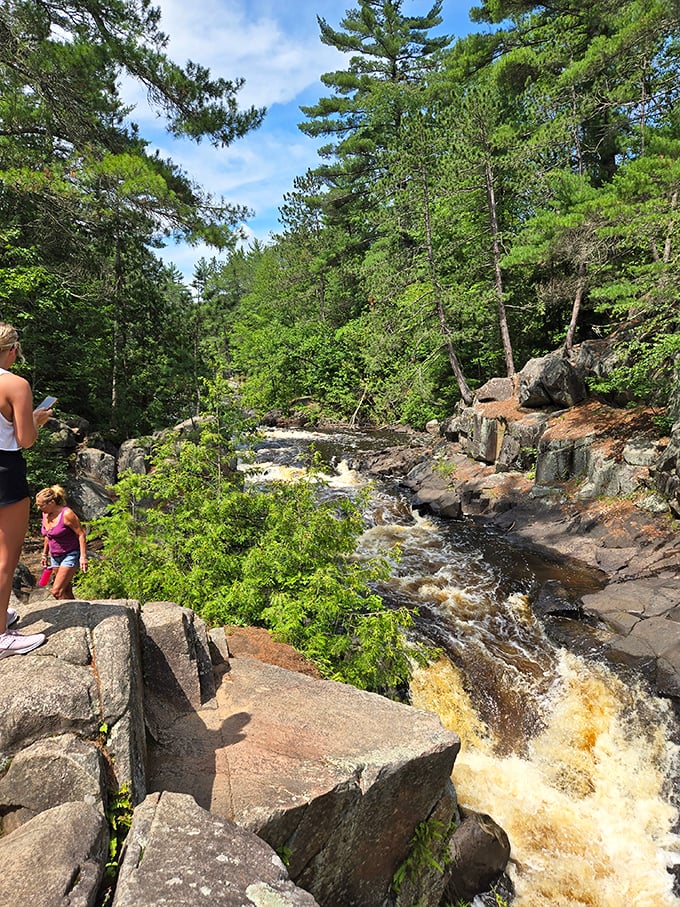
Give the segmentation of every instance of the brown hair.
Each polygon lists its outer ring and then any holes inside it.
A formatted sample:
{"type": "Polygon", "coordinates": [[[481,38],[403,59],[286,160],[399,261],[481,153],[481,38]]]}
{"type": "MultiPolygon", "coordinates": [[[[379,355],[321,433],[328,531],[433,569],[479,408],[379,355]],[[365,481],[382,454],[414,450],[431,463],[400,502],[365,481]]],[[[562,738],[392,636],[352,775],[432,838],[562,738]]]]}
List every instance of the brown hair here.
{"type": "Polygon", "coordinates": [[[58,485],[53,485],[40,490],[36,495],[36,503],[40,498],[40,503],[48,504],[54,502],[59,505],[62,506],[66,505],[66,493],[62,486],[58,485]]]}

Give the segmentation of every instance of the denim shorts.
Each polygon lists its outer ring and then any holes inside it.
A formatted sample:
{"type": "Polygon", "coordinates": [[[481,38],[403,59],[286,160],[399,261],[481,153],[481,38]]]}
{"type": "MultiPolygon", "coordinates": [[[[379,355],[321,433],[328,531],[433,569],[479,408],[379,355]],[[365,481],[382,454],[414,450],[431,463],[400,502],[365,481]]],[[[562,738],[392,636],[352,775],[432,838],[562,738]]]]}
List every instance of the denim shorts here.
{"type": "Polygon", "coordinates": [[[75,550],[62,555],[55,556],[51,555],[51,566],[55,568],[63,566],[68,567],[75,567],[79,566],[79,557],[80,553],[79,550],[75,550]]]}

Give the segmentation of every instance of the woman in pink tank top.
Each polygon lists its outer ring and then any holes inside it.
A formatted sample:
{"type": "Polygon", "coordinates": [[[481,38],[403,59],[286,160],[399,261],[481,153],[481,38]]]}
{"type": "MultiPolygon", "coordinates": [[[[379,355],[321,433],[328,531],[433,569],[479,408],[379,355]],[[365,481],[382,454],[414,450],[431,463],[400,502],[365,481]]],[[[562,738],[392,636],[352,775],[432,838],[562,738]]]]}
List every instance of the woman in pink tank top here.
{"type": "Polygon", "coordinates": [[[45,569],[48,565],[48,554],[54,578],[51,591],[55,599],[61,600],[73,599],[72,580],[79,566],[84,573],[87,569],[86,534],[78,517],[70,507],[66,506],[66,496],[63,488],[57,484],[43,489],[36,496],[36,504],[42,515],[41,533],[45,539],[41,564],[45,569]]]}

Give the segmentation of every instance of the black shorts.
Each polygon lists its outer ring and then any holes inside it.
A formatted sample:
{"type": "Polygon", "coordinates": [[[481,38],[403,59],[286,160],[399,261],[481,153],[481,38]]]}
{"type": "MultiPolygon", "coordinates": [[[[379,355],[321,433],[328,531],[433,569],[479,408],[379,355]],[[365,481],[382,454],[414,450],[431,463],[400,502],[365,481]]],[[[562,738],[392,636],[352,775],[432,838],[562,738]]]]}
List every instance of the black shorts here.
{"type": "Polygon", "coordinates": [[[30,496],[30,493],[26,477],[26,463],[21,450],[14,451],[0,450],[0,507],[10,505],[30,496]]]}

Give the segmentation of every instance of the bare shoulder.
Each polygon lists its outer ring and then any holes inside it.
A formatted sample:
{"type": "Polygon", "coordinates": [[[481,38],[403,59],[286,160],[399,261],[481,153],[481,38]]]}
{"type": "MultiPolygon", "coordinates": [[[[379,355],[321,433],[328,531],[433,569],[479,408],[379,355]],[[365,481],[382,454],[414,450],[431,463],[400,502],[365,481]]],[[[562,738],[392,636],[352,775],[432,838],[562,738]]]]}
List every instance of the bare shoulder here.
{"type": "Polygon", "coordinates": [[[64,520],[67,524],[79,524],[80,521],[76,513],[70,507],[66,506],[63,509],[64,516],[64,520]]]}
{"type": "Polygon", "coordinates": [[[28,381],[24,378],[9,371],[0,373],[0,387],[6,394],[15,393],[30,393],[30,386],[28,381]]]}
{"type": "Polygon", "coordinates": [[[15,419],[13,414],[17,412],[27,412],[32,409],[32,393],[29,383],[23,378],[10,372],[0,373],[0,407],[5,417],[11,420],[15,419]]]}

